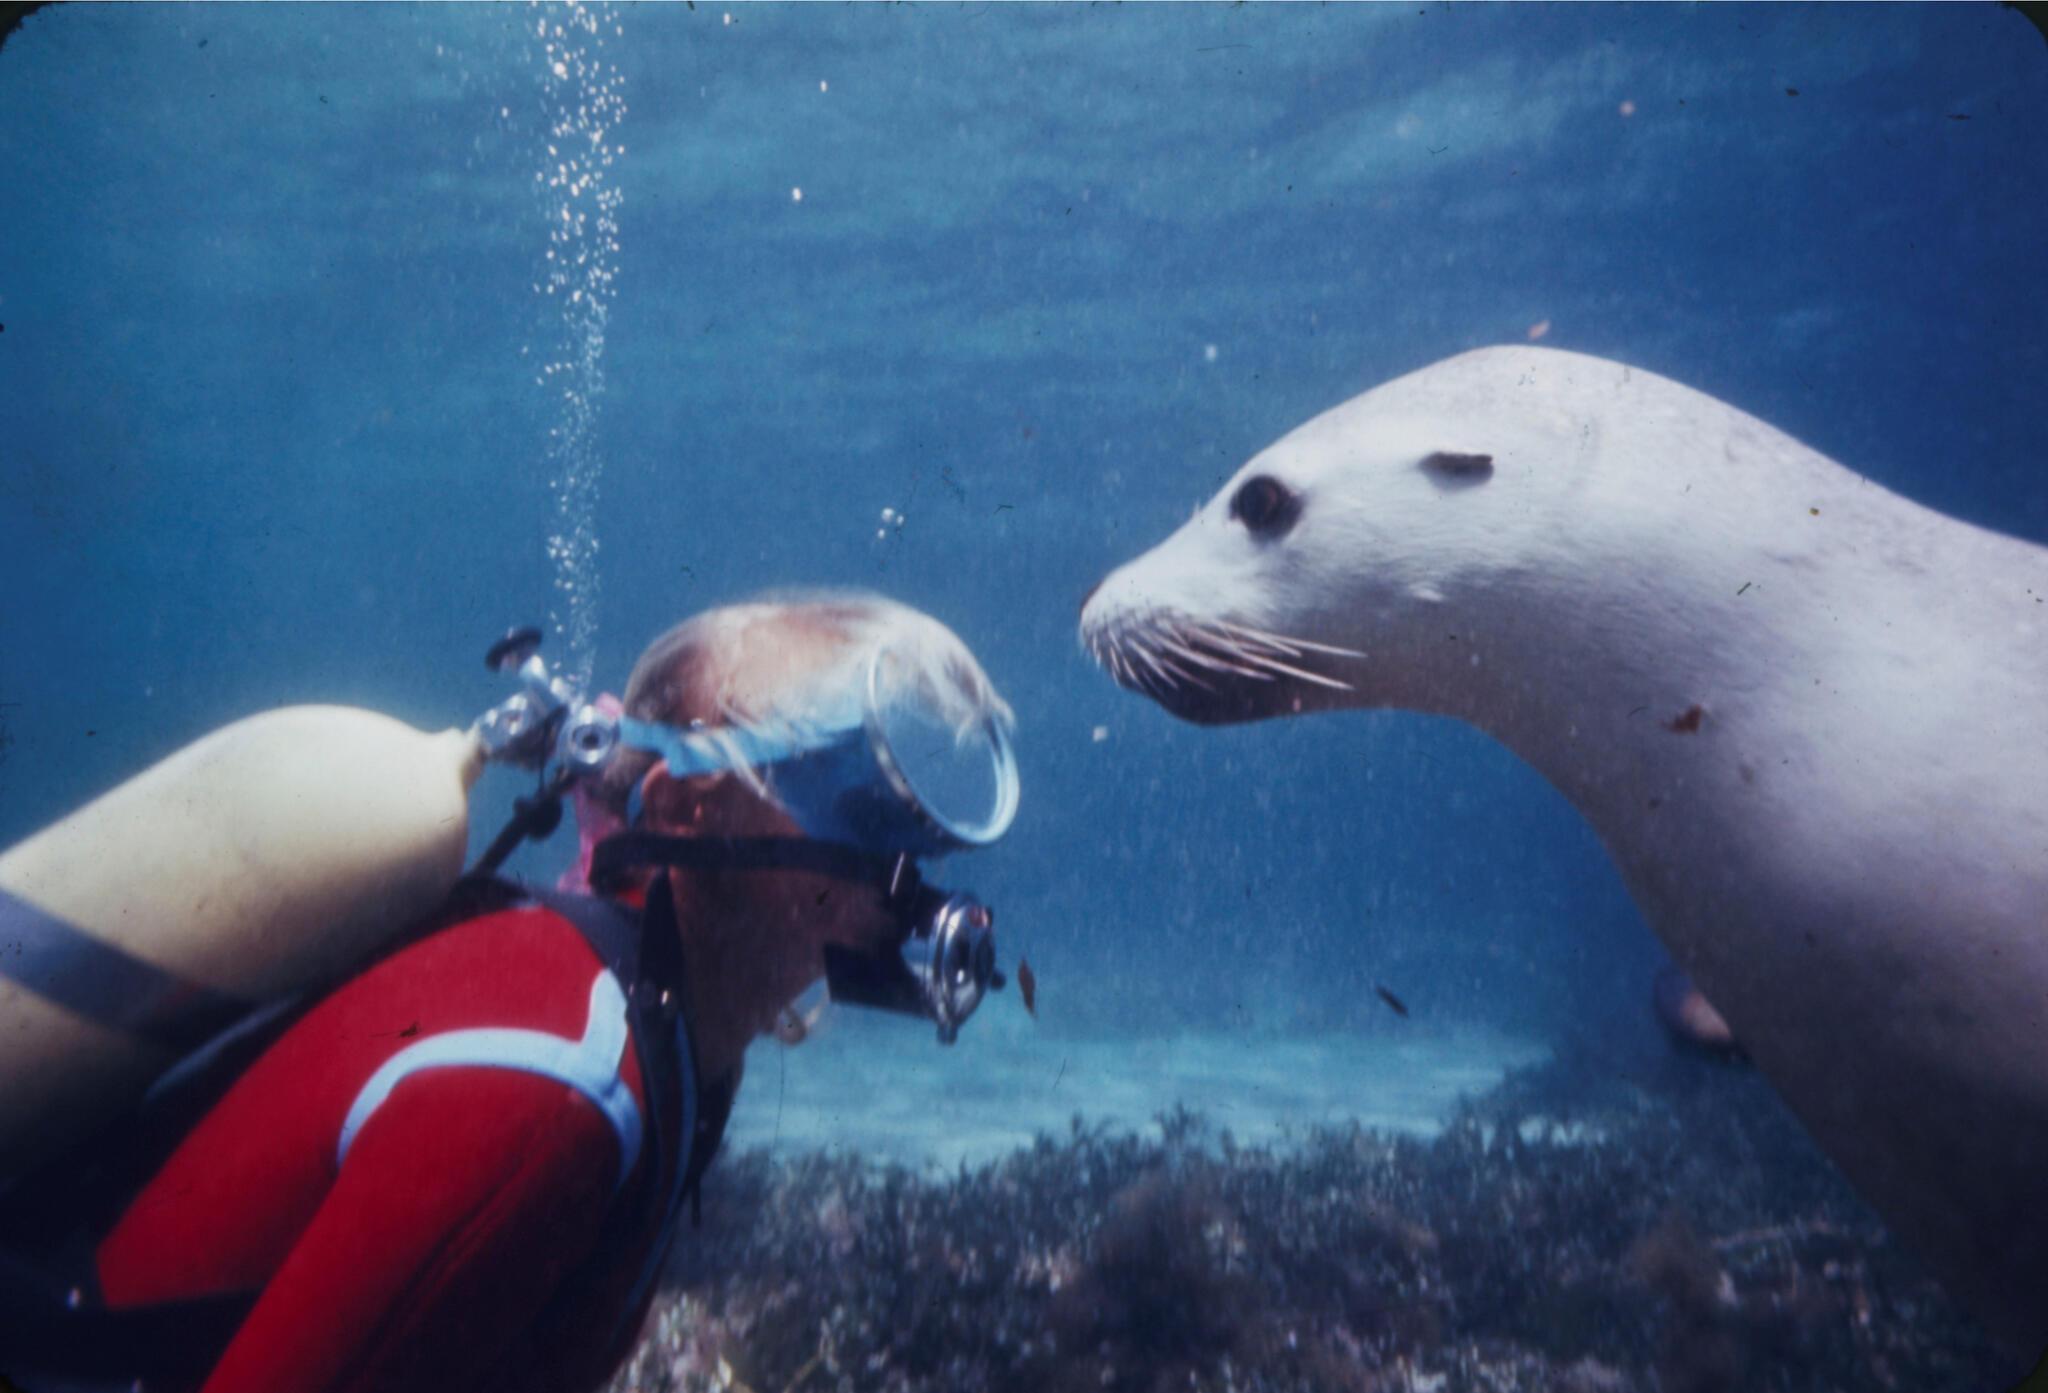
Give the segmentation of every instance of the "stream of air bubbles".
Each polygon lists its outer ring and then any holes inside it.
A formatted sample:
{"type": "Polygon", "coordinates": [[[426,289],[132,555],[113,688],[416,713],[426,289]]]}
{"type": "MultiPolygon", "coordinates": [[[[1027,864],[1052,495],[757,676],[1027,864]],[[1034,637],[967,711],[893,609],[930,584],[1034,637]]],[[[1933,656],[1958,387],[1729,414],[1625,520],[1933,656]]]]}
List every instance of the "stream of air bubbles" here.
{"type": "Polygon", "coordinates": [[[544,320],[550,329],[560,326],[551,349],[543,349],[536,382],[547,392],[553,417],[546,450],[555,511],[547,541],[557,605],[551,615],[553,629],[568,645],[562,672],[588,691],[595,668],[600,588],[596,507],[603,461],[594,434],[604,386],[603,355],[608,311],[614,295],[621,195],[614,169],[625,148],[614,139],[626,112],[621,71],[605,54],[606,42],[622,36],[622,26],[610,7],[573,1],[566,5],[536,6],[528,13],[542,62],[544,135],[534,177],[550,231],[534,292],[542,296],[544,320]]]}

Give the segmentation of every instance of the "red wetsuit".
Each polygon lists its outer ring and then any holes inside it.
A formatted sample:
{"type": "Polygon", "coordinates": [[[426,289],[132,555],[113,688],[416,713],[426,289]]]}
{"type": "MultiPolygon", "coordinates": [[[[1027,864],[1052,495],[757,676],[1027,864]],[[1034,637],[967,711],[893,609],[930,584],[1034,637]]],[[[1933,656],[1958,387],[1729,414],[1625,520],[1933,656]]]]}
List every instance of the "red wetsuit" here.
{"type": "Polygon", "coordinates": [[[204,1393],[460,1393],[464,1390],[583,1392],[602,1382],[630,1346],[651,1294],[644,1278],[676,1201],[675,1160],[656,1154],[653,1130],[676,1136],[685,1106],[679,1088],[649,1104],[622,985],[577,928],[550,909],[524,904],[453,925],[395,953],[329,995],[282,1034],[230,1088],[125,1207],[93,1252],[100,1298],[111,1313],[239,1292],[256,1298],[203,1385],[204,1393]]]}

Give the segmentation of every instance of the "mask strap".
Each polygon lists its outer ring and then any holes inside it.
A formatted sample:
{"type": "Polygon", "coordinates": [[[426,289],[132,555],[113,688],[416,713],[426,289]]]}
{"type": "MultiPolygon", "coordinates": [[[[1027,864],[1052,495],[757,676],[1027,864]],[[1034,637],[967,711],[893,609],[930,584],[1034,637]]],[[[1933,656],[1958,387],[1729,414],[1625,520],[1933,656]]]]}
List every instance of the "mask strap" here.
{"type": "Polygon", "coordinates": [[[617,887],[628,871],[649,866],[690,870],[790,870],[826,875],[842,880],[876,885],[892,895],[915,894],[919,880],[917,869],[907,856],[873,854],[850,846],[793,837],[683,837],[631,829],[611,836],[597,845],[591,856],[590,881],[600,892],[617,887]]]}
{"type": "MultiPolygon", "coordinates": [[[[668,725],[621,715],[616,722],[619,743],[659,756],[671,777],[680,779],[707,773],[724,772],[743,765],[759,769],[805,754],[828,742],[801,739],[792,733],[737,725],[680,730],[668,725]]],[[[628,825],[638,824],[642,797],[637,783],[628,797],[628,825]]]]}
{"type": "Polygon", "coordinates": [[[758,767],[786,760],[815,747],[816,742],[803,742],[786,733],[737,725],[704,728],[682,731],[661,723],[620,716],[617,726],[619,739],[624,744],[662,757],[672,777],[680,778],[727,770],[741,764],[758,767]]]}

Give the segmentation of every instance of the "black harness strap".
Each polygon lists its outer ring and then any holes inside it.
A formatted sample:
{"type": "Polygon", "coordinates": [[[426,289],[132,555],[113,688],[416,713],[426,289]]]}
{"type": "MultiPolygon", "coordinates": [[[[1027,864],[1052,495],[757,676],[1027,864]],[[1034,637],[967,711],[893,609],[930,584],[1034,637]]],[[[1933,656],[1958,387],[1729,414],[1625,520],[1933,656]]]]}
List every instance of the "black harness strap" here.
{"type": "Polygon", "coordinates": [[[637,915],[612,900],[527,887],[519,894],[570,921],[626,987],[632,1037],[648,1104],[641,1164],[633,1193],[615,1198],[589,1259],[561,1285],[564,1303],[605,1276],[617,1257],[655,1233],[605,1344],[616,1347],[635,1333],[628,1326],[666,1264],[685,1199],[699,1203],[701,1180],[719,1147],[735,1094],[731,1080],[704,1083],[682,1009],[686,997],[684,964],[666,877],[658,877],[650,886],[644,908],[637,915]],[[678,1099],[676,1126],[667,1122],[663,1102],[678,1099]]]}
{"type": "Polygon", "coordinates": [[[107,1027],[180,1053],[195,1049],[251,1010],[252,1004],[188,980],[94,936],[0,887],[0,974],[42,998],[107,1027]]]}

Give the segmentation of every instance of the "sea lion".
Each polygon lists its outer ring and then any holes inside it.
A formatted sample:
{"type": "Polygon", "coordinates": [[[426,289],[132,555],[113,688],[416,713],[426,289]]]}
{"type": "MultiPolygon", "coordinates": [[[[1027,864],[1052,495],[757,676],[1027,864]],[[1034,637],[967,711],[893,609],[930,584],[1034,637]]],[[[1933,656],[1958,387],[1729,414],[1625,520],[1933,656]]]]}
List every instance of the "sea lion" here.
{"type": "Polygon", "coordinates": [[[1508,346],[1465,353],[1376,388],[1308,422],[1252,458],[1178,533],[1106,578],[1083,604],[1083,642],[1118,680],[1192,722],[1235,722],[1342,707],[1400,707],[1460,717],[1493,735],[1544,774],[1598,830],[1644,916],[1820,1143],[1875,1207],[1992,1329],[2030,1354],[2048,1344],[2048,743],[2039,726],[2048,680],[2048,549],[1948,518],[1885,490],[1735,407],[1640,369],[1558,350],[1508,346]]]}

